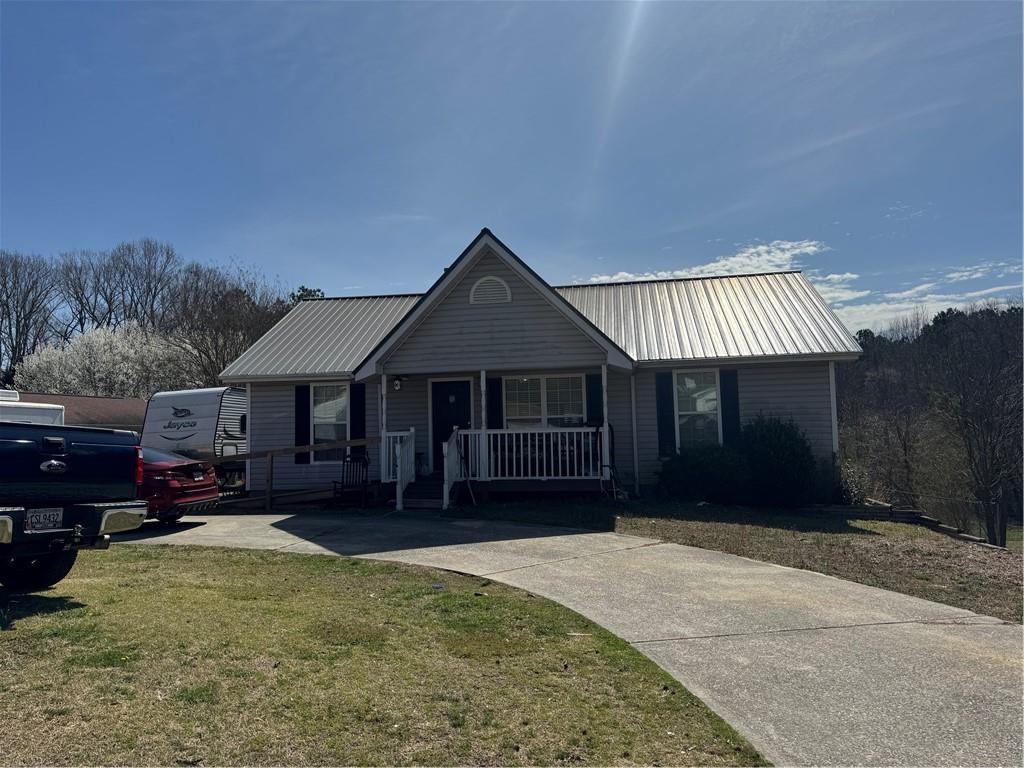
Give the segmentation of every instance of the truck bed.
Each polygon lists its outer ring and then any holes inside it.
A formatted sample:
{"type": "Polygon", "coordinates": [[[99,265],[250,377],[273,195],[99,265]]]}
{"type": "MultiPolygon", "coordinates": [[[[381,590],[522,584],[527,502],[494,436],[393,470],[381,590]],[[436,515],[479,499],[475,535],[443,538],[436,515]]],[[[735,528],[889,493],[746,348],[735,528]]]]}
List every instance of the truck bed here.
{"type": "Polygon", "coordinates": [[[137,498],[136,469],[139,459],[139,435],[131,431],[96,428],[29,424],[0,421],[0,506],[59,506],[87,503],[126,501],[137,498]]]}

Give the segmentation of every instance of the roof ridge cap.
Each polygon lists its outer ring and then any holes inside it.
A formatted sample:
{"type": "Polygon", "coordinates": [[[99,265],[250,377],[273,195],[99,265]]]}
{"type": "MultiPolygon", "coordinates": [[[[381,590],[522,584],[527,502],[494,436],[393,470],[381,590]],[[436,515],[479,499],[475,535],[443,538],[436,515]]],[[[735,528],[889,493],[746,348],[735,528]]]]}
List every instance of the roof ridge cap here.
{"type": "Polygon", "coordinates": [[[631,280],[584,283],[576,283],[557,285],[551,285],[553,289],[598,287],[614,285],[631,285],[651,283],[684,282],[689,281],[752,277],[770,275],[795,274],[802,274],[803,269],[792,269],[788,270],[776,270],[761,272],[756,272],[694,276],[671,278],[658,278],[631,280]]]}

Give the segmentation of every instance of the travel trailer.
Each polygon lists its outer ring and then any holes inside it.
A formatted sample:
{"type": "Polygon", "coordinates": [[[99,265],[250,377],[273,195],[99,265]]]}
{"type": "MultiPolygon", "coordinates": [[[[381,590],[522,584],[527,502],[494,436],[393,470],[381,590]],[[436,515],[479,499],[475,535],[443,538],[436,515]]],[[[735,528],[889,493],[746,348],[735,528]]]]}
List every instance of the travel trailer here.
{"type": "Polygon", "coordinates": [[[53,404],[21,402],[19,392],[12,390],[0,390],[0,421],[60,426],[64,425],[65,410],[63,406],[53,404]]]}
{"type": "MultiPolygon", "coordinates": [[[[247,396],[245,389],[234,387],[208,388],[154,393],[148,402],[142,436],[142,446],[171,452],[195,459],[218,459],[246,453],[247,396]]],[[[245,461],[220,463],[217,468],[222,490],[242,490],[245,483],[245,461]]]]}

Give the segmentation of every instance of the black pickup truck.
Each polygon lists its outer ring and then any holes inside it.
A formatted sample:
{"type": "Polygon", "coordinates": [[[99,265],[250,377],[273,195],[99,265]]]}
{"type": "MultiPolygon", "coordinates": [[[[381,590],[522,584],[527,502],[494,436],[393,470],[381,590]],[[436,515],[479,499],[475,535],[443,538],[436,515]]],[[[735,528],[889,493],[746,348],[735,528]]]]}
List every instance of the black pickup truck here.
{"type": "Polygon", "coordinates": [[[147,504],[135,499],[142,480],[142,456],[138,433],[122,430],[0,422],[0,585],[12,591],[30,591],[51,586],[65,577],[74,565],[78,550],[89,548],[104,549],[109,546],[110,534],[138,528],[146,518],[147,504]]]}

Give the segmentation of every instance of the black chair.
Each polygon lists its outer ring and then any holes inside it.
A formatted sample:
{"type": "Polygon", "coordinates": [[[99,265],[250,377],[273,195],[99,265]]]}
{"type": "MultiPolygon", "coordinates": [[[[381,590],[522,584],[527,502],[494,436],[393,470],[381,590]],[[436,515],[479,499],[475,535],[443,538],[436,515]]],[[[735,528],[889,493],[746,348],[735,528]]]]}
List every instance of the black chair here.
{"type": "Polygon", "coordinates": [[[337,500],[344,500],[347,496],[359,497],[359,507],[365,507],[367,502],[368,480],[368,459],[364,456],[347,456],[340,465],[341,479],[333,481],[333,497],[337,500]]]}

